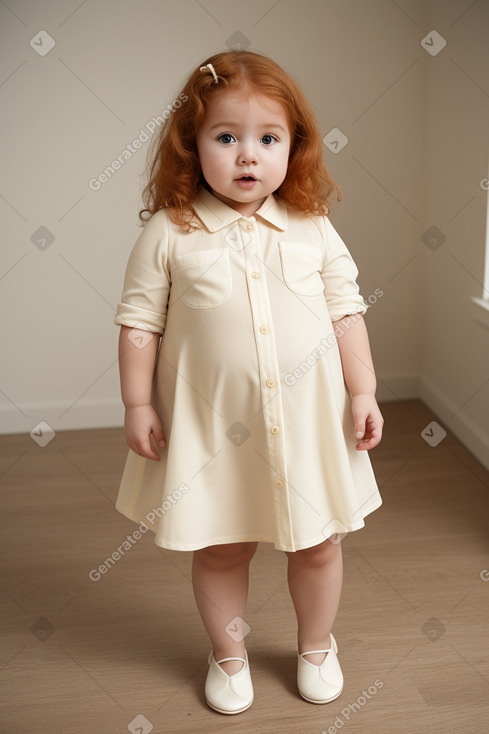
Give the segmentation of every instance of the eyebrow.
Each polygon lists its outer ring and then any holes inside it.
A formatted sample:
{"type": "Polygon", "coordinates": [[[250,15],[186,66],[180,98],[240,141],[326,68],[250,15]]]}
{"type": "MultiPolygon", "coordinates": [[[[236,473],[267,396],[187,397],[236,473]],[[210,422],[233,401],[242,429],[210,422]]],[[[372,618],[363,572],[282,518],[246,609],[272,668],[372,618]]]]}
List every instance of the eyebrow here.
{"type": "MultiPolygon", "coordinates": [[[[210,131],[216,128],[224,127],[231,128],[239,128],[241,123],[236,121],[226,121],[217,123],[210,128],[209,129],[210,131]]],[[[267,124],[259,126],[266,130],[273,129],[281,130],[285,132],[288,131],[282,125],[275,123],[267,124]]]]}

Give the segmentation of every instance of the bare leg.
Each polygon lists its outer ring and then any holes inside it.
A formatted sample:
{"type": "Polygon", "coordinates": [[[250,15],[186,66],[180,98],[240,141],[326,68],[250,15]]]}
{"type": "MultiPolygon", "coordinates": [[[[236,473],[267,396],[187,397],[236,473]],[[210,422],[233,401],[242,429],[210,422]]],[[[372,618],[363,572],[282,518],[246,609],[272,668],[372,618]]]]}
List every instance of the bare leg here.
{"type": "MultiPolygon", "coordinates": [[[[288,553],[288,583],[298,622],[298,644],[299,654],[309,650],[326,649],[330,647],[330,634],[338,608],[342,584],[342,558],[341,543],[332,543],[329,539],[316,546],[295,552],[288,553]]],[[[308,656],[309,662],[319,666],[326,656],[319,654],[308,656]]]]}
{"type": "MultiPolygon", "coordinates": [[[[228,657],[244,657],[245,647],[245,639],[237,640],[228,634],[225,628],[236,616],[244,619],[248,593],[249,565],[257,547],[257,543],[236,543],[212,546],[193,552],[192,578],[195,600],[204,625],[211,640],[216,661],[228,657]]],[[[221,668],[229,675],[235,675],[243,666],[237,660],[222,663],[221,668]]]]}

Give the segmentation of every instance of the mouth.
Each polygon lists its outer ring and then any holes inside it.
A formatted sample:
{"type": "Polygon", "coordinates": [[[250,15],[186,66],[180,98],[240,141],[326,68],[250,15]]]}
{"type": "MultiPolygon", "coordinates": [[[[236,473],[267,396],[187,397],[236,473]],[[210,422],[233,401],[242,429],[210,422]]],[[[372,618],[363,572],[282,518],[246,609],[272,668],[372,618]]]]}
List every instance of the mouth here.
{"type": "Polygon", "coordinates": [[[251,174],[243,174],[243,175],[237,178],[236,180],[241,181],[256,181],[256,178],[251,174]]]}

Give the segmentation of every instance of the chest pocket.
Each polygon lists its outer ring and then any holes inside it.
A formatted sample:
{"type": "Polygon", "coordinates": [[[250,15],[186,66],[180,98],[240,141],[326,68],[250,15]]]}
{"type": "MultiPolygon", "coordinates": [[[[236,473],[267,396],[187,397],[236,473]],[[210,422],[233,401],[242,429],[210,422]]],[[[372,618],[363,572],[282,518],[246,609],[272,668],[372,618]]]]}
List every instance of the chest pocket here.
{"type": "Polygon", "coordinates": [[[322,294],[324,290],[324,285],[320,273],[322,265],[321,252],[319,248],[309,244],[294,242],[288,242],[280,241],[279,246],[283,277],[286,284],[291,290],[300,295],[307,296],[316,296],[322,294]]]}
{"type": "Polygon", "coordinates": [[[174,277],[177,287],[178,296],[188,307],[201,309],[217,307],[225,302],[232,290],[232,278],[228,250],[223,248],[188,253],[177,256],[174,277]]]}

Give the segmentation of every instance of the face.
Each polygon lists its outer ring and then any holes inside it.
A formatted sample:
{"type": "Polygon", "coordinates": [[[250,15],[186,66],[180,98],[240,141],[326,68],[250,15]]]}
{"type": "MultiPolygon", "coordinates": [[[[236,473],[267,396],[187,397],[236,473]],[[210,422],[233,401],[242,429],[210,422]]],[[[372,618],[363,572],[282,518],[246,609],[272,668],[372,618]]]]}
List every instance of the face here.
{"type": "Polygon", "coordinates": [[[264,96],[244,89],[221,93],[209,106],[197,135],[197,148],[204,177],[216,197],[245,216],[250,216],[256,212],[269,194],[278,189],[286,176],[291,140],[286,112],[279,103],[264,96]]]}

